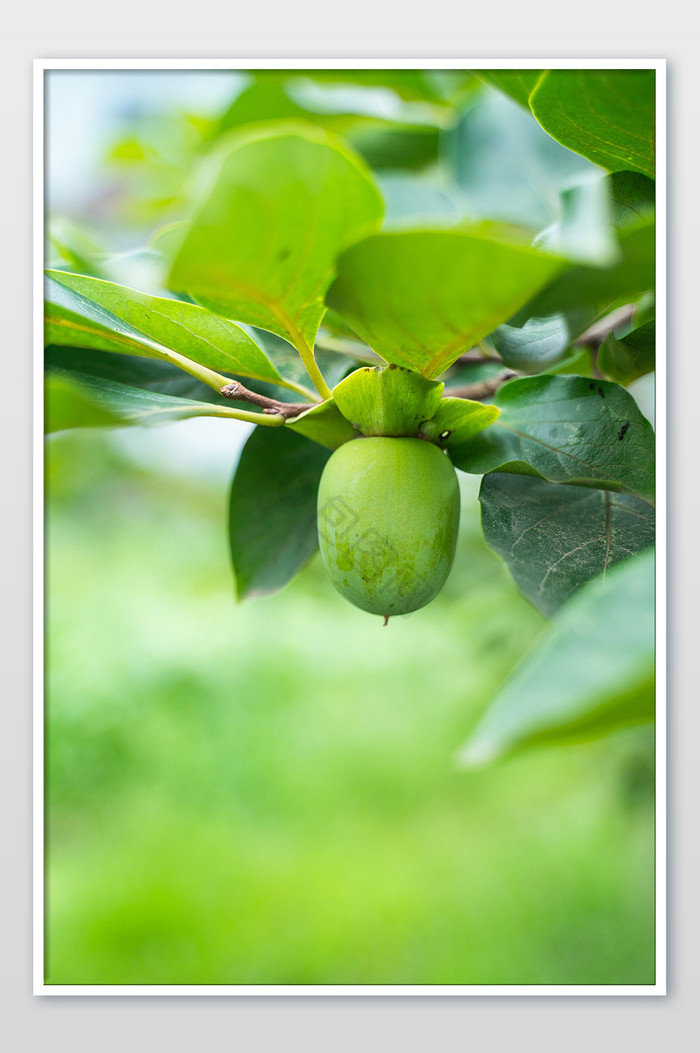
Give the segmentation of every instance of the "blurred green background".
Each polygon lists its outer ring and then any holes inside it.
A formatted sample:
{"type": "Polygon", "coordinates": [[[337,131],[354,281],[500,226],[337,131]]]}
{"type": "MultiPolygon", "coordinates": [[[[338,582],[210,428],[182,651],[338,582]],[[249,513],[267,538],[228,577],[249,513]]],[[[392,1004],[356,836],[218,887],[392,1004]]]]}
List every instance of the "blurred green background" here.
{"type": "MultiPolygon", "coordinates": [[[[202,420],[125,433],[89,429],[57,434],[47,445],[46,508],[46,982],[53,984],[649,984],[654,982],[654,839],[652,745],[649,731],[628,732],[586,745],[536,749],[485,770],[460,771],[453,759],[473,725],[545,625],[481,538],[476,478],[464,476],[462,527],[454,571],[434,604],[388,625],[348,605],[332,590],[317,556],[280,594],[236,605],[226,535],[228,484],[248,428],[234,421],[202,420]]],[[[158,254],[136,251],[162,223],[180,217],[193,161],[212,135],[271,106],[323,107],[318,84],[290,91],[272,76],[250,85],[242,74],[170,74],[52,71],[47,96],[49,260],[157,293],[160,279],[158,254]]],[[[380,169],[391,211],[448,213],[456,207],[440,178],[439,143],[478,86],[463,75],[434,97],[415,77],[391,97],[371,83],[349,103],[346,84],[329,88],[331,118],[380,169]],[[417,171],[422,190],[415,201],[405,170],[417,171]]]]}
{"type": "MultiPolygon", "coordinates": [[[[544,624],[480,538],[475,485],[465,476],[463,524],[455,568],[442,594],[431,606],[386,626],[346,603],[329,587],[317,556],[294,582],[274,597],[235,605],[224,533],[226,489],[217,478],[146,470],[107,434],[66,433],[49,445],[47,541],[47,982],[57,984],[401,984],[640,984],[653,982],[653,802],[646,733],[630,733],[589,745],[537,750],[483,771],[460,772],[452,758],[480,713],[544,624]]],[[[221,421],[221,441],[240,425],[221,421]]]]}

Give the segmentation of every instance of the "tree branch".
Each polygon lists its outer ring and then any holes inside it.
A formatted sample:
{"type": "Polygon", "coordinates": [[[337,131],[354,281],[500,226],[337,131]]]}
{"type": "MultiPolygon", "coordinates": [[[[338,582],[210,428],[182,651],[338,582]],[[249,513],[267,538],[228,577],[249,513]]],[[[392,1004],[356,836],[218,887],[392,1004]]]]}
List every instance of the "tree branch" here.
{"type": "Polygon", "coordinates": [[[520,375],[512,370],[507,370],[496,376],[474,384],[445,389],[444,396],[479,401],[488,398],[494,394],[503,383],[520,375]]]}
{"type": "Polygon", "coordinates": [[[225,397],[232,400],[249,402],[263,409],[264,414],[281,415],[286,419],[295,417],[311,407],[314,403],[288,403],[272,399],[254,392],[246,388],[238,381],[232,381],[219,389],[221,394],[225,397]]]}

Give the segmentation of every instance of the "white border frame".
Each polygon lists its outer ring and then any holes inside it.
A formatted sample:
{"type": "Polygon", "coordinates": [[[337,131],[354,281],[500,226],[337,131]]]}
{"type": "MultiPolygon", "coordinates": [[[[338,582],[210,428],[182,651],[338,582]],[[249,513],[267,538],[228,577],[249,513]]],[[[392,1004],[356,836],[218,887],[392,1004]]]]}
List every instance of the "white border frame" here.
{"type": "Polygon", "coordinates": [[[380,59],[366,58],[341,59],[295,58],[263,59],[34,59],[33,198],[33,508],[33,994],[44,996],[166,996],[463,996],[664,996],[667,992],[667,765],[666,645],[667,483],[667,373],[666,340],[667,321],[666,254],[667,230],[666,197],[666,59],[610,59],[380,59]],[[44,256],[44,99],[45,73],[52,70],[210,70],[285,69],[327,69],[654,69],[656,73],[656,348],[657,360],[655,409],[657,482],[656,585],[656,761],[655,926],[656,982],[651,985],[129,985],[47,985],[44,981],[44,912],[45,908],[44,853],[44,406],[43,276],[44,256]]]}

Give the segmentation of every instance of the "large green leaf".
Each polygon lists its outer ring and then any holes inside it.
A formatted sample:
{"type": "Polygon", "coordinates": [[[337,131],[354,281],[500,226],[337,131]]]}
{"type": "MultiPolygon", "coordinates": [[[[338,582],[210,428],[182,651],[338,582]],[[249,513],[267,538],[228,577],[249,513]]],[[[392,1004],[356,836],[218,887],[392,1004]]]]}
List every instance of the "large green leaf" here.
{"type": "Polygon", "coordinates": [[[605,375],[622,384],[626,384],[654,370],[655,366],[655,321],[649,321],[619,340],[611,333],[604,340],[599,350],[598,359],[599,368],[605,375]]]}
{"type": "Polygon", "coordinates": [[[539,80],[529,96],[529,103],[533,113],[544,129],[560,143],[610,171],[633,170],[654,177],[654,143],[655,71],[640,69],[562,69],[547,71],[539,80]]]}
{"type": "Polygon", "coordinates": [[[333,274],[336,257],[345,247],[378,227],[382,214],[382,200],[365,166],[341,141],[315,127],[282,122],[234,133],[210,161],[212,168],[209,188],[188,226],[170,272],[170,287],[186,293],[220,314],[269,330],[297,346],[312,347],[324,311],[323,295],[333,274]]]}
{"type": "Polygon", "coordinates": [[[461,752],[461,762],[471,766],[484,764],[533,744],[591,739],[627,727],[654,721],[654,553],[651,549],[638,557],[629,559],[586,585],[566,604],[493,701],[461,752]]]}
{"type": "Polygon", "coordinates": [[[502,413],[493,425],[470,441],[449,451],[454,464],[464,471],[480,474],[497,471],[538,476],[554,483],[567,483],[629,493],[650,502],[654,499],[654,435],[652,427],[639,410],[633,397],[623,388],[611,382],[591,380],[582,377],[542,375],[510,381],[500,389],[494,401],[502,413]]]}
{"type": "Polygon", "coordinates": [[[173,299],[151,296],[124,286],[86,276],[50,270],[47,275],[56,283],[70,290],[88,304],[95,304],[160,346],[184,355],[195,362],[222,373],[243,376],[284,385],[286,381],[260,347],[240,327],[194,304],[173,299]]]}
{"type": "Polygon", "coordinates": [[[121,425],[121,418],[105,403],[96,398],[90,388],[76,381],[71,375],[53,375],[46,378],[44,404],[45,433],[50,433],[77,427],[113,427],[121,425]]]}
{"type": "Polygon", "coordinates": [[[229,528],[231,554],[239,599],[268,594],[281,588],[299,571],[317,548],[316,503],[319,479],[330,452],[287,428],[271,430],[256,428],[245,445],[234,478],[230,497],[229,528]]]}
{"type": "Polygon", "coordinates": [[[371,236],[347,250],[338,261],[338,276],[327,294],[328,302],[383,359],[418,371],[428,378],[435,378],[480,339],[506,320],[559,270],[561,262],[523,244],[496,239],[490,227],[467,230],[395,232],[371,236]]]}
{"type": "Polygon", "coordinates": [[[481,518],[485,540],[506,562],[521,591],[543,614],[550,616],[582,585],[621,561],[654,544],[654,511],[648,504],[626,494],[566,485],[556,485],[530,476],[493,473],[484,477],[480,490],[481,518]]]}

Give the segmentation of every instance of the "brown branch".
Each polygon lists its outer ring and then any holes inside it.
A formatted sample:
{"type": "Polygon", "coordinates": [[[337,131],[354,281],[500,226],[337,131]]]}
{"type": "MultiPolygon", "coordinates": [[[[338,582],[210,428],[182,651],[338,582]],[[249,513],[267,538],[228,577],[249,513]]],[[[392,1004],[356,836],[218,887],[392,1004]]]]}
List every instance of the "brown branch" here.
{"type": "Polygon", "coordinates": [[[488,398],[494,394],[502,384],[509,380],[519,376],[519,374],[511,370],[507,370],[499,375],[474,384],[445,389],[444,396],[479,401],[488,398]]]}
{"type": "Polygon", "coordinates": [[[311,407],[314,403],[288,403],[272,399],[254,392],[246,388],[238,381],[233,381],[219,389],[220,393],[225,397],[232,400],[248,402],[263,409],[263,413],[278,415],[288,418],[295,417],[311,407]]]}
{"type": "Polygon", "coordinates": [[[589,327],[575,342],[575,346],[590,346],[597,348],[609,334],[619,327],[629,322],[634,317],[635,309],[635,304],[627,304],[615,310],[589,327]]]}

